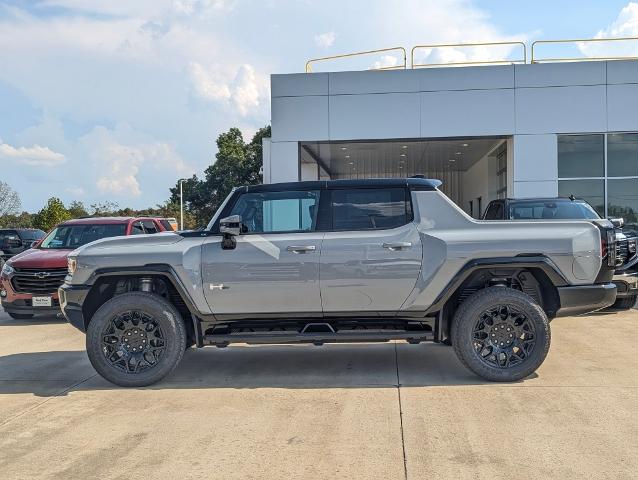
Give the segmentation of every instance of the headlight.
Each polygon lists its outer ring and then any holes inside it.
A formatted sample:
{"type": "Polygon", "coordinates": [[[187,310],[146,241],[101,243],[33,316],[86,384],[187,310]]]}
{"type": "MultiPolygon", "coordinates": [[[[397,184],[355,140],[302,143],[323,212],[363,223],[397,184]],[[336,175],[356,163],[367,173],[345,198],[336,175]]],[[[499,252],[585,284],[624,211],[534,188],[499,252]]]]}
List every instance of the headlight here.
{"type": "Polygon", "coordinates": [[[8,276],[14,273],[14,269],[7,261],[2,268],[2,271],[1,271],[3,275],[8,276]]]}
{"type": "Polygon", "coordinates": [[[637,253],[637,243],[638,239],[634,238],[633,238],[628,241],[628,249],[630,254],[634,254],[637,253]]]}
{"type": "Polygon", "coordinates": [[[77,266],[77,260],[74,258],[68,258],[67,261],[68,269],[68,273],[71,275],[73,275],[76,270],[77,266]]]}

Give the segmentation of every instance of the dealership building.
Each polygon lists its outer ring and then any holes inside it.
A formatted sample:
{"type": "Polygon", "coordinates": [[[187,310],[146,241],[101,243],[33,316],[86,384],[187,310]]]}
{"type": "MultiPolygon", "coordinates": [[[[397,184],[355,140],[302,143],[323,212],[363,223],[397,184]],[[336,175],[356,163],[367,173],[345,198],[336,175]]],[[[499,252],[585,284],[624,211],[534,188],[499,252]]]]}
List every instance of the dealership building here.
{"type": "Polygon", "coordinates": [[[490,200],[508,197],[549,197],[574,195],[586,199],[602,216],[620,216],[635,224],[638,211],[638,60],[614,60],[610,61],[581,61],[380,70],[348,71],[271,75],[272,138],[264,144],[264,181],[268,183],[303,180],[402,177],[420,174],[443,181],[442,190],[469,214],[479,218],[490,200]]]}

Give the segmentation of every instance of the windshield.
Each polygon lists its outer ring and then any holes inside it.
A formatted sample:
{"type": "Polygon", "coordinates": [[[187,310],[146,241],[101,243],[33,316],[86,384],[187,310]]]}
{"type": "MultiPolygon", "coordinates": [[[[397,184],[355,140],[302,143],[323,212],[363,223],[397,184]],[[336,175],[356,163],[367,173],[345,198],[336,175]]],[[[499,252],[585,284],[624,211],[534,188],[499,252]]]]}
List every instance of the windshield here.
{"type": "Polygon", "coordinates": [[[100,224],[96,225],[88,224],[74,225],[60,226],[51,231],[43,241],[39,248],[46,249],[74,249],[93,241],[103,238],[125,235],[126,231],[126,224],[100,224]]]}
{"type": "Polygon", "coordinates": [[[588,204],[584,202],[574,202],[570,201],[558,202],[523,202],[510,205],[509,218],[516,220],[545,220],[560,219],[565,220],[572,219],[577,220],[581,219],[586,220],[600,219],[600,217],[594,209],[588,204]]]}

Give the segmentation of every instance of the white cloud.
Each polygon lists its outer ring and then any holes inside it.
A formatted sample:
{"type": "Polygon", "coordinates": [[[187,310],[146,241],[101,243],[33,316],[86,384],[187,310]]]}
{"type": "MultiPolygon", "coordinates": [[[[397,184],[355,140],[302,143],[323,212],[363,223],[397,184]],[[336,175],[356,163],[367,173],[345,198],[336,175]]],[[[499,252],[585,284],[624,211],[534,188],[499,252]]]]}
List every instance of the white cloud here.
{"type": "Polygon", "coordinates": [[[192,168],[184,162],[171,145],[164,142],[157,142],[153,138],[135,131],[127,125],[117,125],[113,131],[103,127],[97,127],[80,140],[81,150],[85,152],[94,165],[97,176],[95,183],[100,193],[124,196],[139,197],[143,191],[142,185],[146,190],[153,190],[157,185],[148,181],[149,175],[158,172],[171,179],[192,174],[192,168]]]}
{"type": "MultiPolygon", "coordinates": [[[[638,37],[638,3],[634,2],[629,2],[620,12],[615,21],[605,28],[596,33],[595,38],[603,39],[607,38],[634,37],[638,37]]],[[[632,41],[598,42],[594,43],[582,43],[578,44],[579,50],[587,56],[595,57],[634,56],[638,55],[638,43],[634,40],[632,41]]]]}
{"type": "MultiPolygon", "coordinates": [[[[63,163],[67,160],[64,155],[51,150],[47,147],[43,147],[37,144],[30,147],[15,147],[5,143],[0,143],[0,158],[7,161],[30,166],[53,167],[63,163]]],[[[7,168],[7,165],[3,165],[0,168],[7,168]]]]}
{"type": "Polygon", "coordinates": [[[191,82],[195,93],[203,99],[224,104],[229,108],[234,108],[243,116],[253,113],[256,108],[267,105],[269,96],[268,80],[266,76],[257,73],[252,65],[246,64],[239,66],[231,80],[228,75],[222,74],[219,67],[212,67],[208,69],[196,62],[192,62],[189,69],[191,82]]]}
{"type": "Polygon", "coordinates": [[[331,47],[334,43],[336,39],[337,35],[333,30],[329,32],[322,33],[314,36],[314,41],[317,46],[324,48],[331,47]]]}
{"type": "Polygon", "coordinates": [[[398,65],[399,60],[396,56],[388,55],[383,55],[379,60],[374,62],[372,66],[373,69],[385,69],[394,67],[398,65]]]}

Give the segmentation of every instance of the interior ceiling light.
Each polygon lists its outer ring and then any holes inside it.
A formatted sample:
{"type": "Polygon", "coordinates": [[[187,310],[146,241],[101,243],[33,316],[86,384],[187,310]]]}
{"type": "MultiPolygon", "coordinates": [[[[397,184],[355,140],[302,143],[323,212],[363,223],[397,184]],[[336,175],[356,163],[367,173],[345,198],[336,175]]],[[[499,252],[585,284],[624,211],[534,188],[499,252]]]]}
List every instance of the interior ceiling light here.
{"type": "Polygon", "coordinates": [[[340,150],[344,150],[344,151],[348,148],[344,146],[340,148],[342,149],[340,150]]]}
{"type": "Polygon", "coordinates": [[[454,162],[457,161],[453,158],[450,158],[449,161],[450,162],[454,162]]]}
{"type": "Polygon", "coordinates": [[[459,152],[454,153],[457,155],[461,155],[463,153],[459,152]]]}
{"type": "Polygon", "coordinates": [[[464,143],[463,142],[462,147],[467,147],[470,145],[468,143],[464,143]]]}
{"type": "Polygon", "coordinates": [[[400,148],[405,149],[409,148],[408,147],[407,145],[404,145],[400,148]]]}
{"type": "Polygon", "coordinates": [[[346,160],[347,159],[350,158],[350,155],[345,155],[346,160]]]}
{"type": "Polygon", "coordinates": [[[349,162],[349,165],[354,165],[354,162],[349,162]]]}
{"type": "Polygon", "coordinates": [[[400,154],[401,157],[406,157],[406,154],[400,154]]]}

